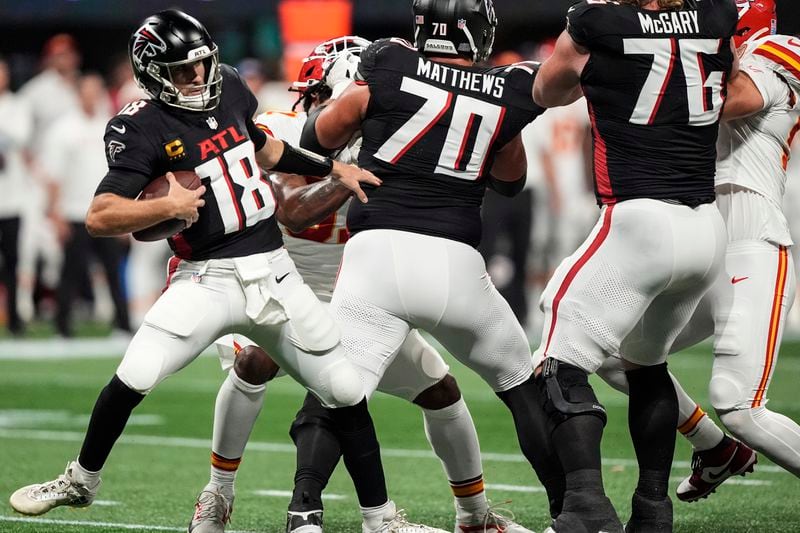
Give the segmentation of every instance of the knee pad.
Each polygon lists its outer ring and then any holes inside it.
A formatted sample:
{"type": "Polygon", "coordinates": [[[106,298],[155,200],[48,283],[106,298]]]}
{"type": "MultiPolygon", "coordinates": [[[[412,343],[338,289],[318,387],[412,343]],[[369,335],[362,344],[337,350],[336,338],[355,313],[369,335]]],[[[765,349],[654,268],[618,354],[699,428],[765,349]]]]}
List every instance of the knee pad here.
{"type": "Polygon", "coordinates": [[[234,364],[234,370],[237,376],[244,381],[252,385],[261,385],[273,379],[277,374],[280,368],[264,350],[257,346],[251,345],[245,347],[238,351],[234,364]]]}
{"type": "Polygon", "coordinates": [[[427,377],[438,380],[445,378],[448,375],[449,367],[438,352],[425,340],[417,330],[411,330],[400,349],[401,352],[408,351],[410,357],[427,377]]]}
{"type": "MultiPolygon", "coordinates": [[[[127,387],[140,394],[147,394],[169,375],[164,371],[165,363],[169,356],[169,350],[159,343],[157,337],[151,338],[140,331],[129,346],[125,356],[117,369],[116,374],[127,387]]],[[[142,330],[151,326],[145,323],[142,330]]]]}
{"type": "Polygon", "coordinates": [[[727,412],[739,408],[745,399],[740,386],[735,380],[724,374],[721,375],[717,374],[712,376],[709,385],[709,398],[712,405],[717,412],[727,412]]]}
{"type": "Polygon", "coordinates": [[[320,374],[319,378],[324,390],[315,392],[324,406],[328,407],[346,407],[356,405],[365,397],[364,389],[359,372],[345,359],[341,359],[326,367],[320,374]]]}
{"type": "Polygon", "coordinates": [[[546,413],[556,426],[569,419],[578,416],[595,416],[601,419],[605,426],[607,419],[606,410],[599,402],[588,380],[588,373],[579,368],[549,357],[544,360],[541,374],[536,379],[540,392],[545,399],[544,408],[546,413]]]}

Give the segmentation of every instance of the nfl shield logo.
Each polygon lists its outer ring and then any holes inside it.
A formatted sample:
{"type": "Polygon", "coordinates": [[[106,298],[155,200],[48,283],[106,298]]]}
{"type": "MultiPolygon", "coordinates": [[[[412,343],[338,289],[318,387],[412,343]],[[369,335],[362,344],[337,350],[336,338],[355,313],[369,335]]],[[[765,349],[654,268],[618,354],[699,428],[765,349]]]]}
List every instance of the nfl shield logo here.
{"type": "Polygon", "coordinates": [[[416,24],[419,25],[423,25],[425,21],[425,19],[423,15],[416,15],[415,20],[416,24]]]}
{"type": "Polygon", "coordinates": [[[460,19],[457,21],[457,25],[458,29],[463,30],[466,26],[466,20],[464,19],[460,19]]]}
{"type": "Polygon", "coordinates": [[[206,121],[208,125],[211,129],[217,129],[218,125],[218,123],[214,116],[210,116],[212,117],[208,117],[206,121]]]}

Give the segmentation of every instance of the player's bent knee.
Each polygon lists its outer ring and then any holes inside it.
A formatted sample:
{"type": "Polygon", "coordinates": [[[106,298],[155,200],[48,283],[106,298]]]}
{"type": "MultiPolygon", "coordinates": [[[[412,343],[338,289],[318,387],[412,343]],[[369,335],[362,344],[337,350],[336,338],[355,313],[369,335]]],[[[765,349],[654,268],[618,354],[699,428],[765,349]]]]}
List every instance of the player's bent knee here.
{"type": "Polygon", "coordinates": [[[746,396],[743,392],[738,382],[724,374],[718,373],[712,377],[709,386],[709,398],[712,405],[717,412],[727,412],[741,407],[746,400],[746,396]]]}
{"type": "Polygon", "coordinates": [[[458,402],[461,397],[461,392],[455,379],[451,374],[447,374],[444,378],[418,395],[412,402],[423,408],[431,410],[437,410],[445,408],[458,402]]]}
{"type": "Polygon", "coordinates": [[[357,405],[365,396],[364,387],[359,373],[345,358],[335,362],[320,372],[321,390],[313,390],[325,407],[347,407],[357,405]]]}
{"type": "Polygon", "coordinates": [[[412,330],[408,335],[400,350],[409,353],[410,359],[414,361],[425,377],[436,380],[441,380],[448,374],[449,368],[441,356],[421,335],[418,330],[412,330]]]}
{"type": "Polygon", "coordinates": [[[605,426],[607,419],[605,408],[600,404],[588,380],[588,373],[578,367],[558,361],[552,358],[546,358],[542,366],[542,372],[536,379],[539,389],[545,400],[544,409],[546,413],[556,426],[571,418],[579,416],[595,416],[601,419],[605,426]]]}
{"type": "Polygon", "coordinates": [[[620,392],[625,394],[629,394],[629,385],[622,359],[615,357],[608,357],[603,363],[596,373],[609,385],[620,392]]]}
{"type": "Polygon", "coordinates": [[[134,338],[117,370],[116,374],[123,383],[132,390],[141,394],[147,394],[169,375],[164,370],[168,354],[164,347],[143,338],[134,338]]]}
{"type": "Polygon", "coordinates": [[[275,377],[280,369],[279,365],[262,349],[257,346],[250,345],[241,349],[236,356],[234,364],[234,370],[237,376],[246,382],[253,385],[260,385],[269,381],[275,377]]]}

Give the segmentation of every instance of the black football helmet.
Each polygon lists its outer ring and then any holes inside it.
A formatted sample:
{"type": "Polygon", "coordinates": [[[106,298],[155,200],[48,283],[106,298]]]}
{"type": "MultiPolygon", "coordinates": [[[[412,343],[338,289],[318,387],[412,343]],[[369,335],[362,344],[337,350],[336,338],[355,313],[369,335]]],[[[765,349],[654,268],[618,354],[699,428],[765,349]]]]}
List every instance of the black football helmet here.
{"type": "Polygon", "coordinates": [[[432,56],[462,56],[476,62],[486,60],[492,51],[497,20],[492,0],[414,0],[413,4],[415,44],[419,51],[432,56]]]}
{"type": "Polygon", "coordinates": [[[220,100],[222,85],[222,78],[219,66],[218,49],[204,26],[194,18],[176,9],[170,9],[155,14],[147,18],[132,35],[129,42],[129,55],[137,84],[152,97],[174,107],[194,111],[206,111],[216,108],[220,100]],[[175,84],[173,75],[175,70],[198,61],[203,61],[206,75],[200,94],[190,95],[183,95],[175,84]]]}

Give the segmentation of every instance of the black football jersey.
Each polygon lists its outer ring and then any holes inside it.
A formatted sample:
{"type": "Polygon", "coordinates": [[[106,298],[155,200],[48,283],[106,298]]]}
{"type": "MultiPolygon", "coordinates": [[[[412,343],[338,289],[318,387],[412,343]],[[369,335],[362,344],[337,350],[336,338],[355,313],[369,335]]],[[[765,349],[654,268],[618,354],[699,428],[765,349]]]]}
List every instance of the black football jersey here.
{"type": "Polygon", "coordinates": [[[362,128],[362,143],[358,165],[373,172],[384,181],[380,187],[368,189],[369,203],[352,202],[348,215],[348,226],[352,234],[369,229],[396,229],[452,239],[477,246],[481,235],[480,207],[496,152],[544,110],[533,103],[531,93],[537,65],[529,63],[494,68],[453,66],[428,60],[408,43],[399,39],[378,40],[362,53],[357,83],[368,84],[371,96],[362,128]]]}
{"type": "Polygon", "coordinates": [[[268,180],[262,177],[254,153],[265,144],[264,134],[254,125],[252,118],[257,108],[257,101],[233,68],[222,64],[223,83],[221,99],[217,108],[207,112],[184,111],[153,100],[142,100],[129,104],[110,120],[106,130],[105,141],[109,173],[99,186],[96,194],[109,192],[134,199],[151,180],[170,171],[188,170],[197,173],[207,190],[203,197],[206,203],[199,211],[199,220],[190,227],[168,241],[177,257],[194,260],[237,257],[273,250],[282,245],[281,233],[274,218],[275,202],[268,180]]]}
{"type": "Polygon", "coordinates": [[[588,102],[594,137],[594,178],[598,202],[608,204],[635,198],[669,199],[693,206],[713,201],[716,149],[719,122],[726,95],[726,82],[733,65],[731,44],[738,18],[734,0],[687,0],[681,10],[651,11],[609,0],[585,0],[572,7],[568,14],[568,31],[574,41],[589,50],[590,57],[582,75],[581,83],[588,102]]]}

